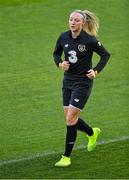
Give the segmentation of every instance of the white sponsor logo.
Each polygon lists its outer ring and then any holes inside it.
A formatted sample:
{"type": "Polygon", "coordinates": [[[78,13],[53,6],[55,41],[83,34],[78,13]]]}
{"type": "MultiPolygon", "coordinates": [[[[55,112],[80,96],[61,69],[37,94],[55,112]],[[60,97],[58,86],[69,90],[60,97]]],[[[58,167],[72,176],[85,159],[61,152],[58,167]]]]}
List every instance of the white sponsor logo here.
{"type": "Polygon", "coordinates": [[[74,144],[76,142],[70,142],[67,144],[74,144]]]}
{"type": "Polygon", "coordinates": [[[78,50],[81,52],[83,52],[86,48],[86,46],[82,44],[79,44],[78,46],[78,50]]]}
{"type": "Polygon", "coordinates": [[[79,99],[75,98],[77,99],[74,99],[75,102],[79,102],[79,99]]]}
{"type": "Polygon", "coordinates": [[[101,42],[98,42],[99,46],[101,46],[101,42]]]}
{"type": "Polygon", "coordinates": [[[65,44],[65,47],[68,47],[68,44],[65,44]]]}

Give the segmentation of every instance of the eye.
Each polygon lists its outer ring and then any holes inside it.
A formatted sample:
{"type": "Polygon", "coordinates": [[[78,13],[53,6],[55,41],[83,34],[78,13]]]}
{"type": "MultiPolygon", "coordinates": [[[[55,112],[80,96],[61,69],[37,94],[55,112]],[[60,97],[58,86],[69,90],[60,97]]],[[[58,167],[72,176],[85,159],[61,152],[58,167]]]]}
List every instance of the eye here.
{"type": "Polygon", "coordinates": [[[76,18],[69,18],[69,21],[73,21],[73,20],[78,23],[82,21],[81,20],[76,18]]]}
{"type": "Polygon", "coordinates": [[[80,22],[80,19],[75,19],[76,22],[80,22]]]}

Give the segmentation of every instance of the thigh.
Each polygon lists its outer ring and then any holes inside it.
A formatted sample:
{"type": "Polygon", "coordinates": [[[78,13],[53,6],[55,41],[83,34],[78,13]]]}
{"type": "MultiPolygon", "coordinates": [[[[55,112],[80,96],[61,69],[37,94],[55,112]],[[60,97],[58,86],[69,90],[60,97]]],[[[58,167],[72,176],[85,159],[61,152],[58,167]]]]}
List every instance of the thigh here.
{"type": "Polygon", "coordinates": [[[88,99],[91,93],[92,87],[92,83],[80,83],[76,86],[75,86],[72,92],[70,102],[69,101],[70,106],[75,107],[81,110],[82,110],[87,102],[88,99]]]}
{"type": "Polygon", "coordinates": [[[68,108],[71,96],[72,92],[72,82],[68,80],[64,79],[63,81],[62,94],[63,98],[63,102],[64,108],[68,108]]]}
{"type": "Polygon", "coordinates": [[[64,108],[68,108],[69,107],[69,103],[71,98],[71,90],[66,88],[63,88],[62,91],[63,100],[63,104],[64,108]]]}
{"type": "Polygon", "coordinates": [[[66,117],[68,112],[69,107],[64,107],[64,113],[66,117]]]}

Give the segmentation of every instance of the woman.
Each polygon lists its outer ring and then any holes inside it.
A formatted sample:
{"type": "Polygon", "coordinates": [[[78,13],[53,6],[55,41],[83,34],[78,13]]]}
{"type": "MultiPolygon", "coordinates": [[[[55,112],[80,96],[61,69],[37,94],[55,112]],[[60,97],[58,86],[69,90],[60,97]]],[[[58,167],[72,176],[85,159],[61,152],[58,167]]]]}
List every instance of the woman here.
{"type": "Polygon", "coordinates": [[[95,147],[98,136],[101,131],[99,128],[93,128],[89,126],[86,122],[79,117],[80,113],[83,109],[90,95],[92,88],[93,80],[99,72],[103,69],[107,62],[110,56],[110,54],[96,38],[97,33],[99,26],[98,18],[91,12],[87,10],[83,11],[79,10],[74,10],[70,15],[69,20],[69,24],[70,30],[61,34],[58,39],[56,45],[55,49],[53,54],[56,65],[64,71],[63,88],[62,87],[63,99],[64,111],[66,118],[67,131],[66,136],[66,142],[64,155],[63,155],[59,162],[54,165],[60,167],[65,167],[71,165],[71,158],[70,158],[74,144],[75,144],[77,134],[77,130],[83,131],[87,134],[88,140],[87,150],[92,151],[95,147]],[[92,69],[92,58],[93,52],[96,52],[100,57],[98,64],[92,69]],[[61,58],[64,51],[65,59],[63,62],[61,58]]]}

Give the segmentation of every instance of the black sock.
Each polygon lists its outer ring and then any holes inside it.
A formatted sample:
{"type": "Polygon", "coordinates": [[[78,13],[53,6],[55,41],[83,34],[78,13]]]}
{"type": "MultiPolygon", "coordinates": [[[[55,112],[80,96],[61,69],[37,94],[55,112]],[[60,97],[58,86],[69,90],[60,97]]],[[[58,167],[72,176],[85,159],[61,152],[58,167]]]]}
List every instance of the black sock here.
{"type": "Polygon", "coordinates": [[[87,125],[85,121],[80,118],[78,118],[77,126],[77,130],[83,131],[84,132],[88,134],[89,136],[93,135],[93,130],[88,124],[87,125]]]}
{"type": "Polygon", "coordinates": [[[77,134],[77,130],[76,123],[75,125],[69,126],[67,126],[67,130],[66,139],[65,151],[64,156],[70,157],[69,156],[71,155],[73,147],[74,146],[77,134]]]}

